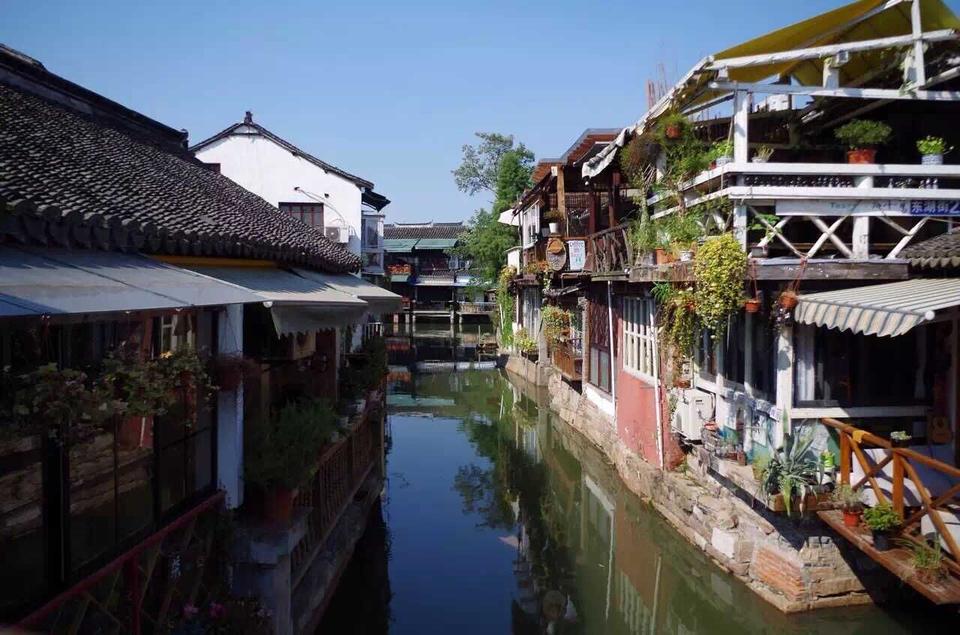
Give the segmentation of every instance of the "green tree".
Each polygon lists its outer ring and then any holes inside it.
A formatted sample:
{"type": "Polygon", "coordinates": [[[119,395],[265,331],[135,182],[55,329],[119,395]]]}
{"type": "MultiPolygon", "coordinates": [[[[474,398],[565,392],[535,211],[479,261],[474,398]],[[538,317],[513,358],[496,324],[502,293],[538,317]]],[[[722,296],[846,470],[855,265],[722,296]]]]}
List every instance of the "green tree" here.
{"type": "Polygon", "coordinates": [[[480,139],[480,143],[474,146],[467,144],[462,147],[463,157],[460,166],[453,171],[454,179],[459,190],[472,196],[482,190],[496,194],[502,159],[509,152],[515,152],[521,164],[531,172],[535,155],[521,143],[515,145],[514,136],[488,132],[478,132],[474,134],[480,139]]]}

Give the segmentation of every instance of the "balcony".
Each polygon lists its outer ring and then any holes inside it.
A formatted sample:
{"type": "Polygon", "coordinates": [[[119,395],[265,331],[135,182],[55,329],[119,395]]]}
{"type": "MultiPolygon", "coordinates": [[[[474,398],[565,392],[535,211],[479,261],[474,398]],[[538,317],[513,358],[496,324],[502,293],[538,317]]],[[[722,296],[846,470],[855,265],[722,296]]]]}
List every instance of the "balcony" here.
{"type": "Polygon", "coordinates": [[[551,353],[553,364],[567,381],[572,382],[578,382],[582,381],[583,358],[582,351],[582,341],[578,338],[574,340],[564,340],[551,347],[551,353]]]}

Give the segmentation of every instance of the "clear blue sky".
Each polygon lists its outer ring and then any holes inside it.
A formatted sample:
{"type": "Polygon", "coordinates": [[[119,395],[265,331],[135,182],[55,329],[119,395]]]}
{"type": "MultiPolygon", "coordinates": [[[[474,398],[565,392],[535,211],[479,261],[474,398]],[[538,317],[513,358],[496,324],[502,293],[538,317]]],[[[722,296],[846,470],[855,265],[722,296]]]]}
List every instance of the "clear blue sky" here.
{"type": "MultiPolygon", "coordinates": [[[[476,130],[513,133],[542,157],[559,155],[585,127],[618,127],[636,120],[646,108],[645,86],[662,63],[672,81],[704,55],[842,4],[842,0],[682,0],[487,2],[436,1],[254,2],[153,2],[0,0],[0,41],[39,59],[52,71],[177,128],[187,128],[194,143],[240,120],[248,108],[264,126],[313,154],[372,181],[393,203],[386,209],[388,221],[465,220],[487,197],[469,198],[456,190],[450,173],[476,130]]],[[[960,0],[947,1],[956,12],[960,0]]]]}

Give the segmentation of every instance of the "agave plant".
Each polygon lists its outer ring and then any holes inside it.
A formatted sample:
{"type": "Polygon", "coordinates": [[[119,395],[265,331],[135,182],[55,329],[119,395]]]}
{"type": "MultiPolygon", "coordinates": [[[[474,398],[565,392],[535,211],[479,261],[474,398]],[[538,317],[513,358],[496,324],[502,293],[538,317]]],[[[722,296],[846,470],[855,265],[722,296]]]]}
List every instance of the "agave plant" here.
{"type": "Polygon", "coordinates": [[[807,496],[817,478],[818,466],[810,451],[813,440],[812,435],[803,435],[784,432],[784,445],[774,452],[762,473],[759,484],[759,492],[765,494],[781,493],[788,516],[792,514],[792,503],[794,496],[799,496],[799,511],[803,513],[807,496]]]}

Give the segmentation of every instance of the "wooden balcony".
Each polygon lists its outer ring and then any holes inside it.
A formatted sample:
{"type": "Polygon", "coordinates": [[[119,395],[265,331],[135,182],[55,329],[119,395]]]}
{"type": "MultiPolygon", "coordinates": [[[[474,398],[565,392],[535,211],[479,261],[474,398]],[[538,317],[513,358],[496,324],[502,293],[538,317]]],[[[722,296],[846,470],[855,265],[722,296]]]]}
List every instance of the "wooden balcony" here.
{"type": "Polygon", "coordinates": [[[625,223],[593,234],[587,237],[586,249],[587,253],[585,271],[595,274],[622,274],[634,264],[633,250],[629,238],[629,225],[625,223]]]}
{"type": "Polygon", "coordinates": [[[900,545],[886,552],[877,550],[868,531],[862,527],[850,528],[843,524],[840,511],[818,511],[820,518],[862,551],[936,604],[960,604],[960,482],[960,469],[951,464],[932,457],[919,448],[894,447],[889,440],[833,419],[825,418],[821,422],[839,433],[840,447],[838,482],[849,485],[861,494],[861,500],[870,505],[880,502],[889,503],[904,521],[897,536],[899,540],[925,544],[927,539],[940,540],[942,547],[944,576],[941,580],[929,581],[922,579],[912,564],[910,550],[900,545]]]}
{"type": "Polygon", "coordinates": [[[582,351],[579,341],[565,340],[552,347],[551,352],[552,360],[554,365],[565,379],[570,382],[578,382],[582,381],[583,360],[582,351]]]}

